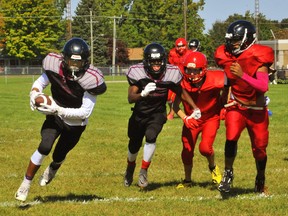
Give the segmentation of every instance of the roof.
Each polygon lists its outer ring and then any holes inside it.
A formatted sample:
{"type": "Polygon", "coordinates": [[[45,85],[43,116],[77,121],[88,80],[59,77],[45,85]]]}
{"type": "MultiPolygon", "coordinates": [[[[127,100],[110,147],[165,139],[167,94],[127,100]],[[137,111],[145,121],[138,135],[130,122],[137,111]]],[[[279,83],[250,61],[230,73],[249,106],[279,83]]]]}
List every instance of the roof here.
{"type": "Polygon", "coordinates": [[[143,58],[143,48],[128,48],[128,52],[129,60],[142,60],[143,58]]]}

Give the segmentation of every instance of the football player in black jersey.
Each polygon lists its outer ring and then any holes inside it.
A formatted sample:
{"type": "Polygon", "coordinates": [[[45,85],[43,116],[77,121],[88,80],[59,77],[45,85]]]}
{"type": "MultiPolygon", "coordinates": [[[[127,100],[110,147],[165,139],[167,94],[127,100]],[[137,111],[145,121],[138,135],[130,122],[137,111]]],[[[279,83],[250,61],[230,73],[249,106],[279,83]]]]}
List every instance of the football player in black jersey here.
{"type": "Polygon", "coordinates": [[[78,142],[88,122],[88,119],[92,112],[95,104],[97,95],[103,94],[106,90],[106,86],[102,72],[97,68],[89,63],[90,50],[86,42],[80,38],[72,38],[65,44],[61,54],[51,53],[46,56],[43,62],[44,73],[33,83],[30,95],[30,105],[32,110],[36,109],[46,115],[46,119],[43,124],[41,130],[41,141],[38,147],[31,157],[24,179],[21,184],[15,195],[16,199],[22,201],[26,200],[33,178],[41,165],[44,159],[50,152],[57,138],[59,138],[56,144],[52,157],[53,160],[40,178],[39,184],[44,187],[54,178],[56,173],[65,159],[68,152],[72,150],[78,142]],[[43,93],[41,92],[51,83],[52,105],[43,104],[39,107],[35,107],[35,98],[43,93]]]}
{"type": "MultiPolygon", "coordinates": [[[[130,67],[126,75],[129,83],[128,96],[129,103],[135,103],[132,115],[129,120],[128,129],[129,144],[128,145],[128,154],[127,161],[128,163],[124,178],[124,185],[128,187],[132,184],[138,151],[142,145],[143,138],[145,137],[146,141],[143,148],[143,158],[139,176],[138,186],[144,188],[148,186],[147,172],[156,147],[156,141],[157,137],[161,131],[163,126],[166,122],[166,102],[168,90],[172,90],[174,92],[184,100],[188,102],[194,109],[193,117],[199,118],[201,114],[200,110],[196,106],[186,91],[182,88],[180,84],[182,80],[182,74],[177,66],[171,65],[166,63],[166,53],[164,47],[157,43],[151,43],[144,48],[144,58],[143,63],[137,64],[130,67]]],[[[184,116],[183,121],[189,123],[189,117],[184,116]]]]}

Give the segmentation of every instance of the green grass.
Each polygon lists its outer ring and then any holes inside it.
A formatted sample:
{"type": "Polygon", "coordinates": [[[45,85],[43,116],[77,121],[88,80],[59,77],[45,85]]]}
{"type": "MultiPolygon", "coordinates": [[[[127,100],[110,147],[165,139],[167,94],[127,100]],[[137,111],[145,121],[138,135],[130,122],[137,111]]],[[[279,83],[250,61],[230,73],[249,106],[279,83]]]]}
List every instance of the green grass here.
{"type": "MultiPolygon", "coordinates": [[[[29,102],[29,91],[34,80],[32,76],[22,76],[20,77],[0,77],[0,104],[1,110],[0,139],[1,161],[0,174],[0,215],[120,215],[248,215],[287,215],[288,199],[288,174],[287,170],[288,160],[288,138],[287,134],[288,116],[288,85],[271,85],[268,94],[271,99],[269,107],[273,113],[270,119],[270,140],[268,148],[267,181],[270,196],[262,197],[253,193],[253,189],[256,170],[250,147],[249,138],[246,131],[241,136],[234,168],[235,172],[234,188],[229,196],[221,197],[218,191],[210,183],[210,175],[205,158],[201,156],[197,148],[195,149],[194,167],[192,176],[195,184],[191,189],[176,190],[175,186],[184,177],[180,154],[181,150],[181,120],[177,118],[166,123],[158,139],[156,151],[149,172],[150,185],[147,191],[140,191],[136,185],[139,168],[142,157],[142,148],[139,153],[134,184],[128,188],[123,187],[123,174],[126,166],[127,144],[127,127],[128,119],[131,113],[127,98],[127,83],[125,77],[106,77],[108,89],[104,95],[98,97],[94,112],[89,120],[88,126],[77,146],[71,151],[56,177],[47,187],[39,187],[37,180],[51,160],[51,153],[45,160],[34,180],[26,204],[22,205],[14,199],[14,195],[20,184],[31,156],[39,144],[40,136],[39,131],[44,118],[42,114],[30,111],[29,102]],[[109,82],[121,80],[125,82],[109,82]]],[[[222,121],[214,146],[218,165],[223,170],[225,130],[222,121]]]]}

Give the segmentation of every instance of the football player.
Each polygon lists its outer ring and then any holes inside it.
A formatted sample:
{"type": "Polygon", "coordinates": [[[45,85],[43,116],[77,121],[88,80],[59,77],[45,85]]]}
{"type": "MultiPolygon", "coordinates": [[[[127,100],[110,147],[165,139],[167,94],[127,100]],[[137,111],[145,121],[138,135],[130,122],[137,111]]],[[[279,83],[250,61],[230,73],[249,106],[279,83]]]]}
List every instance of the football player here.
{"type": "MultiPolygon", "coordinates": [[[[185,58],[185,57],[192,51],[187,48],[187,41],[183,38],[178,38],[175,42],[175,47],[170,50],[168,60],[170,64],[178,66],[182,66],[185,58]]],[[[167,102],[169,106],[169,110],[170,109],[168,114],[167,117],[168,120],[172,120],[174,117],[174,111],[172,105],[175,99],[175,94],[171,91],[169,91],[167,102]]]]}
{"type": "Polygon", "coordinates": [[[40,178],[39,182],[40,186],[45,186],[50,183],[64,161],[68,153],[75,147],[87,125],[88,119],[92,112],[95,104],[97,95],[103,94],[106,90],[106,86],[102,72],[98,69],[89,63],[90,50],[86,42],[80,38],[72,38],[65,44],[61,54],[51,53],[44,58],[43,63],[44,73],[33,83],[30,95],[30,103],[32,111],[36,109],[46,115],[46,119],[43,124],[41,130],[41,141],[38,147],[31,157],[24,179],[21,184],[15,195],[16,199],[22,201],[26,200],[33,178],[40,167],[44,159],[50,152],[57,138],[59,138],[56,144],[52,157],[52,161],[40,178]],[[43,104],[38,108],[35,104],[35,98],[43,93],[41,92],[51,83],[52,105],[43,104]]]}
{"type": "Polygon", "coordinates": [[[179,108],[180,101],[178,97],[176,97],[173,107],[176,113],[183,119],[184,123],[182,130],[182,141],[183,147],[181,156],[184,167],[185,179],[176,187],[178,188],[191,187],[192,182],[191,178],[193,166],[193,161],[194,151],[198,136],[201,132],[201,139],[199,145],[199,152],[208,160],[208,167],[212,176],[212,182],[215,184],[219,184],[221,180],[221,174],[219,168],[215,162],[213,145],[220,122],[219,115],[221,107],[221,93],[224,87],[224,72],[221,70],[207,70],[207,61],[206,57],[203,53],[195,51],[189,54],[184,61],[184,65],[180,68],[184,76],[184,78],[181,84],[183,88],[187,91],[197,106],[201,111],[202,115],[198,120],[194,120],[193,124],[187,124],[187,118],[192,114],[193,108],[186,102],[182,100],[185,113],[183,113],[179,108]]]}
{"type": "Polygon", "coordinates": [[[269,121],[268,116],[266,99],[264,95],[268,90],[269,78],[268,79],[269,67],[274,63],[274,57],[272,48],[258,44],[255,44],[256,40],[256,30],[251,22],[243,20],[239,20],[230,24],[225,35],[226,43],[218,47],[215,53],[215,59],[218,65],[224,69],[230,84],[231,92],[228,104],[226,104],[227,110],[225,120],[226,132],[225,155],[225,168],[223,177],[218,189],[222,192],[229,192],[232,186],[233,178],[233,165],[237,152],[237,143],[243,130],[247,128],[250,138],[253,155],[255,159],[257,172],[255,183],[255,192],[265,193],[265,173],[267,158],[266,150],[268,143],[268,127],[269,121]]]}
{"type": "Polygon", "coordinates": [[[171,65],[166,63],[166,55],[164,47],[157,43],[151,43],[144,48],[144,58],[143,63],[137,64],[130,67],[126,75],[129,83],[128,96],[129,103],[135,103],[132,114],[129,120],[128,129],[128,135],[129,139],[128,148],[127,167],[124,178],[124,185],[128,187],[133,183],[133,176],[136,164],[136,159],[144,137],[146,138],[143,150],[143,157],[139,177],[138,186],[145,189],[148,185],[147,171],[150,165],[156,146],[156,141],[158,136],[167,120],[166,115],[166,102],[168,90],[171,90],[194,108],[193,113],[194,118],[200,117],[201,113],[199,109],[195,105],[193,101],[185,90],[181,88],[182,74],[177,66],[171,65]]]}

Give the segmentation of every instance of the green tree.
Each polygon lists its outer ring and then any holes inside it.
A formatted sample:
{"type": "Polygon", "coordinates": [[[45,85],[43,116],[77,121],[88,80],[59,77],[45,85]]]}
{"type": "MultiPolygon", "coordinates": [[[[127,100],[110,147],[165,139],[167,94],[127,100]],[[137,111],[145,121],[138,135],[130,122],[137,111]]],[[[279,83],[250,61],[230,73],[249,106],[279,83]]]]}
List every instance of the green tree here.
{"type": "Polygon", "coordinates": [[[5,0],[0,3],[3,10],[5,24],[4,28],[5,36],[5,43],[4,54],[18,58],[22,60],[29,60],[38,57],[42,57],[52,50],[57,50],[58,41],[62,39],[64,34],[63,27],[62,14],[58,7],[56,7],[54,0],[23,1],[13,0],[5,0]]]}

